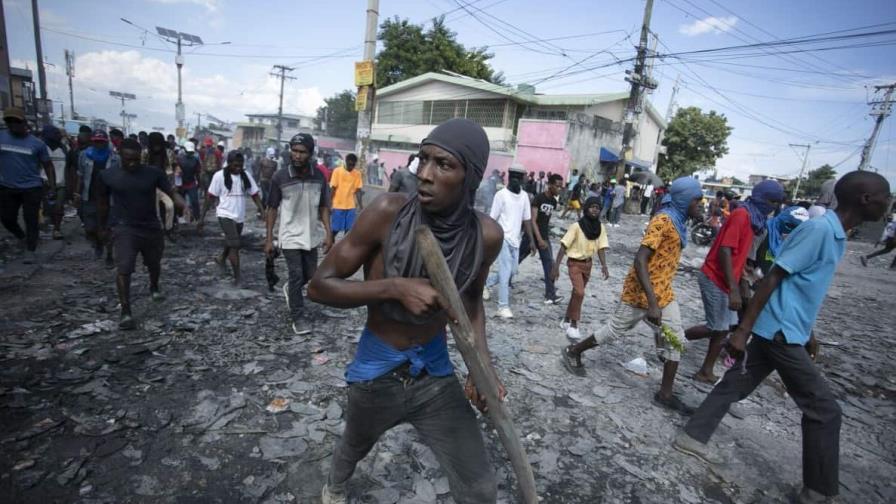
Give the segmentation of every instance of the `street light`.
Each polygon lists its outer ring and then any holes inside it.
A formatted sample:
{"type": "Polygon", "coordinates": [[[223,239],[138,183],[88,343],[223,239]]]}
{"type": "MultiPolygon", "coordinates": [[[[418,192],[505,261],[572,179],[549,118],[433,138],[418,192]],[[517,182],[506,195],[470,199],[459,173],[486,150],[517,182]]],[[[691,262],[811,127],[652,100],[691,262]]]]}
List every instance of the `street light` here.
{"type": "Polygon", "coordinates": [[[114,91],[109,91],[109,95],[117,99],[121,100],[122,109],[120,114],[122,118],[122,126],[125,130],[124,133],[128,135],[128,121],[127,121],[129,114],[126,113],[125,106],[125,100],[135,100],[136,96],[133,94],[114,91]]]}
{"type": "MultiPolygon", "coordinates": [[[[184,58],[181,50],[184,45],[188,47],[206,45],[199,36],[198,36],[162,27],[156,26],[156,31],[159,37],[163,40],[171,43],[176,44],[177,50],[175,61],[178,73],[178,99],[176,105],[175,112],[177,123],[177,129],[176,133],[179,138],[183,138],[187,132],[184,128],[185,108],[182,99],[182,67],[184,63],[184,58]]],[[[124,22],[137,28],[145,33],[149,31],[125,18],[119,18],[124,22]]],[[[223,41],[225,42],[214,43],[210,45],[229,45],[231,41],[223,41]]]]}
{"type": "Polygon", "coordinates": [[[176,133],[179,138],[185,137],[185,130],[183,127],[183,122],[185,118],[185,109],[182,100],[182,67],[184,63],[184,58],[181,50],[183,45],[192,46],[203,45],[202,39],[198,36],[157,26],[156,30],[159,36],[168,42],[175,43],[177,48],[177,54],[175,59],[178,75],[178,99],[175,110],[176,119],[178,125],[176,133]]]}

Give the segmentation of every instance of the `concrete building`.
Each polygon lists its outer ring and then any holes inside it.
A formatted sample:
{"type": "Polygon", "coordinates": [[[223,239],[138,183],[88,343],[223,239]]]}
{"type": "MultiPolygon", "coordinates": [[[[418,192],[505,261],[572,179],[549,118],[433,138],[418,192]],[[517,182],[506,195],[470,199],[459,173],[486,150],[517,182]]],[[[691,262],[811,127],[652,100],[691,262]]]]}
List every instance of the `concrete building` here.
{"type": "MultiPolygon", "coordinates": [[[[492,146],[488,169],[504,171],[515,161],[531,172],[548,171],[565,176],[574,168],[595,179],[602,178],[606,168],[615,164],[621,144],[623,114],[629,92],[576,95],[551,95],[537,94],[533,86],[521,85],[516,88],[499,85],[453,73],[430,72],[378,90],[374,106],[375,117],[371,132],[372,145],[388,172],[406,164],[408,155],[416,151],[420,142],[437,125],[450,118],[463,117],[473,120],[485,129],[492,146]]],[[[665,123],[649,102],[640,116],[639,133],[629,165],[637,169],[650,169],[657,146],[656,140],[665,123]]]]}
{"type": "Polygon", "coordinates": [[[27,69],[12,67],[10,71],[11,106],[22,108],[25,112],[27,120],[33,124],[37,124],[37,104],[35,83],[33,80],[33,74],[31,70],[27,69]]]}
{"type": "MultiPolygon", "coordinates": [[[[248,147],[254,150],[265,148],[269,145],[275,145],[277,138],[277,132],[278,114],[247,114],[247,121],[237,123],[233,134],[232,143],[234,148],[248,147]]],[[[283,128],[281,139],[284,143],[293,136],[301,132],[311,133],[314,127],[314,117],[310,116],[293,114],[283,114],[283,128]]]]}

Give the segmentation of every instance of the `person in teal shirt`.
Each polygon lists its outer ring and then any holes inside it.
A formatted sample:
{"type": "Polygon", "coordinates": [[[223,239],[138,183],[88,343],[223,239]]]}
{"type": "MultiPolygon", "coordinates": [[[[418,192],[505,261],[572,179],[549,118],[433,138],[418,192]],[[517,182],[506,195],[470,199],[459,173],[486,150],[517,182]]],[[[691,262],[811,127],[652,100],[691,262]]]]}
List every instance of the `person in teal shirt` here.
{"type": "Polygon", "coordinates": [[[800,503],[827,502],[839,493],[839,446],[841,410],[827,383],[813,364],[818,348],[811,331],[837,268],[845,253],[847,232],[863,222],[878,220],[885,214],[890,196],[889,182],[881,175],[866,171],[853,171],[838,180],[835,189],[839,207],[800,225],[785,240],[770,272],[760,283],[737,328],[729,338],[727,352],[738,360],[705,399],[672,444],[678,450],[716,464],[718,459],[707,443],[732,403],[744,399],[773,371],[777,371],[790,395],[802,411],[803,459],[803,486],[799,496],[800,503]]]}

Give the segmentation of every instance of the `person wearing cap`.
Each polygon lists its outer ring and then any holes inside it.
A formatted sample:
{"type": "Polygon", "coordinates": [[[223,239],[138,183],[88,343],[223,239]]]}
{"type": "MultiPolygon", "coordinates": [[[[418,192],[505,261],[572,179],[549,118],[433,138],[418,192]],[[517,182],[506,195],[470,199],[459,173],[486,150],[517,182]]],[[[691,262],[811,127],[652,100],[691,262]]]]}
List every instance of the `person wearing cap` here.
{"type": "MultiPolygon", "coordinates": [[[[43,127],[41,136],[48,149],[51,161],[54,166],[56,184],[54,193],[48,192],[45,202],[46,206],[45,215],[49,215],[53,226],[52,239],[57,240],[62,240],[61,225],[64,211],[66,196],[66,165],[67,153],[63,141],[63,133],[58,127],[48,125],[43,127]]],[[[46,181],[46,174],[41,175],[46,181]]]]}
{"type": "Polygon", "coordinates": [[[363,182],[360,172],[356,170],[357,158],[355,154],[351,153],[346,156],[345,161],[338,160],[336,167],[333,171],[329,182],[332,192],[331,228],[335,238],[341,231],[347,234],[351,229],[355,221],[357,211],[363,209],[361,190],[363,186],[363,182]]]}
{"type": "MultiPolygon", "coordinates": [[[[504,233],[503,245],[498,260],[498,271],[491,274],[488,278],[483,295],[483,299],[490,299],[489,288],[498,285],[499,291],[497,316],[503,319],[513,318],[513,314],[510,308],[510,282],[519,264],[519,252],[522,235],[521,230],[524,229],[530,243],[536,243],[533,237],[531,207],[528,194],[522,191],[522,186],[526,173],[523,167],[514,165],[510,167],[508,178],[508,186],[498,191],[494,198],[490,212],[490,217],[498,222],[504,233]]],[[[530,253],[534,256],[537,252],[537,247],[532,247],[530,253]]]]}
{"type": "Polygon", "coordinates": [[[203,146],[199,152],[199,157],[203,168],[200,177],[200,183],[203,194],[206,194],[212,177],[223,165],[223,155],[221,151],[215,147],[213,139],[209,137],[204,138],[203,146]]]}
{"type": "Polygon", "coordinates": [[[612,193],[611,209],[609,219],[609,225],[615,227],[619,226],[620,215],[622,211],[626,196],[625,179],[617,182],[615,180],[611,181],[615,183],[612,193]]]}
{"type": "Polygon", "coordinates": [[[159,284],[164,243],[163,229],[158,219],[156,189],[161,190],[171,198],[177,210],[188,212],[184,200],[174,191],[166,174],[156,167],[141,163],[142,145],[135,139],[124,139],[120,147],[120,163],[99,171],[97,190],[101,202],[99,218],[110,223],[115,251],[116,284],[121,310],[119,329],[128,330],[137,327],[132,315],[130,292],[131,276],[135,269],[137,255],[141,254],[149,275],[149,288],[152,300],[158,302],[163,300],[159,284]]]}
{"type": "MultiPolygon", "coordinates": [[[[223,253],[214,260],[222,269],[226,269],[226,262],[229,261],[232,269],[234,286],[240,286],[240,264],[239,251],[241,247],[241,238],[246,212],[246,197],[251,197],[258,210],[258,216],[262,215],[263,209],[258,187],[252,177],[244,168],[245,159],[241,152],[234,150],[227,154],[227,163],[224,169],[215,173],[209,186],[207,198],[216,204],[216,215],[225,237],[225,242],[223,253]]],[[[204,213],[199,219],[198,230],[201,232],[205,219],[204,213]]],[[[207,205],[203,211],[208,209],[207,205]]]]}
{"type": "Polygon", "coordinates": [[[24,240],[25,248],[24,263],[34,263],[39,234],[39,217],[40,207],[43,197],[43,180],[40,174],[42,166],[49,184],[48,196],[55,197],[53,193],[57,182],[55,170],[45,143],[30,133],[23,109],[12,107],[4,110],[4,121],[8,129],[0,131],[0,219],[6,229],[20,240],[24,240]],[[21,207],[25,224],[24,232],[18,224],[18,215],[21,207]]]}
{"type": "Polygon", "coordinates": [[[96,259],[102,258],[104,247],[106,252],[106,264],[110,267],[114,265],[112,257],[112,245],[109,239],[107,222],[99,217],[102,210],[106,215],[109,211],[103,207],[105,201],[100,198],[102,181],[100,175],[103,170],[120,167],[121,160],[118,154],[111,148],[109,138],[105,131],[96,130],[91,137],[93,145],[84,150],[79,157],[78,169],[74,197],[74,203],[78,208],[83,227],[88,240],[92,244],[96,259]]]}
{"type": "Polygon", "coordinates": [[[290,164],[278,170],[272,177],[270,193],[267,199],[265,254],[270,258],[274,257],[274,225],[279,218],[278,236],[279,248],[287,263],[289,278],[283,287],[285,299],[290,316],[292,330],[297,335],[306,335],[312,331],[312,322],[305,308],[301,289],[312,277],[317,267],[318,247],[322,246],[325,255],[334,242],[330,228],[330,196],[329,187],[323,174],[313,166],[314,139],[310,134],[300,133],[290,139],[290,164]]]}
{"type": "Polygon", "coordinates": [[[200,214],[199,197],[198,189],[199,185],[200,161],[196,153],[196,145],[189,141],[184,144],[184,152],[177,157],[176,162],[176,176],[179,175],[181,183],[178,189],[179,194],[188,202],[193,219],[198,219],[200,214]]]}

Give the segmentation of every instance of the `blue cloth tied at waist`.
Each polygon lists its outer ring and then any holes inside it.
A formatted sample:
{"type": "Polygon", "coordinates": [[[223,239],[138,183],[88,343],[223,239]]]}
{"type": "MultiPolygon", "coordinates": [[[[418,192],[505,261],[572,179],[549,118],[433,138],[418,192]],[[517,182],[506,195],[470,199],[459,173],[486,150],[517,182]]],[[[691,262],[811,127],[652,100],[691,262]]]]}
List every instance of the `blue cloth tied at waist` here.
{"type": "Polygon", "coordinates": [[[437,377],[452,375],[454,370],[448,354],[446,333],[443,329],[439,334],[424,346],[418,345],[403,350],[399,350],[386,343],[365,327],[362,333],[354,360],[348,365],[345,375],[346,381],[350,383],[361,382],[373,380],[410,361],[410,374],[415,377],[420,375],[421,371],[425,369],[428,374],[437,377]]]}

